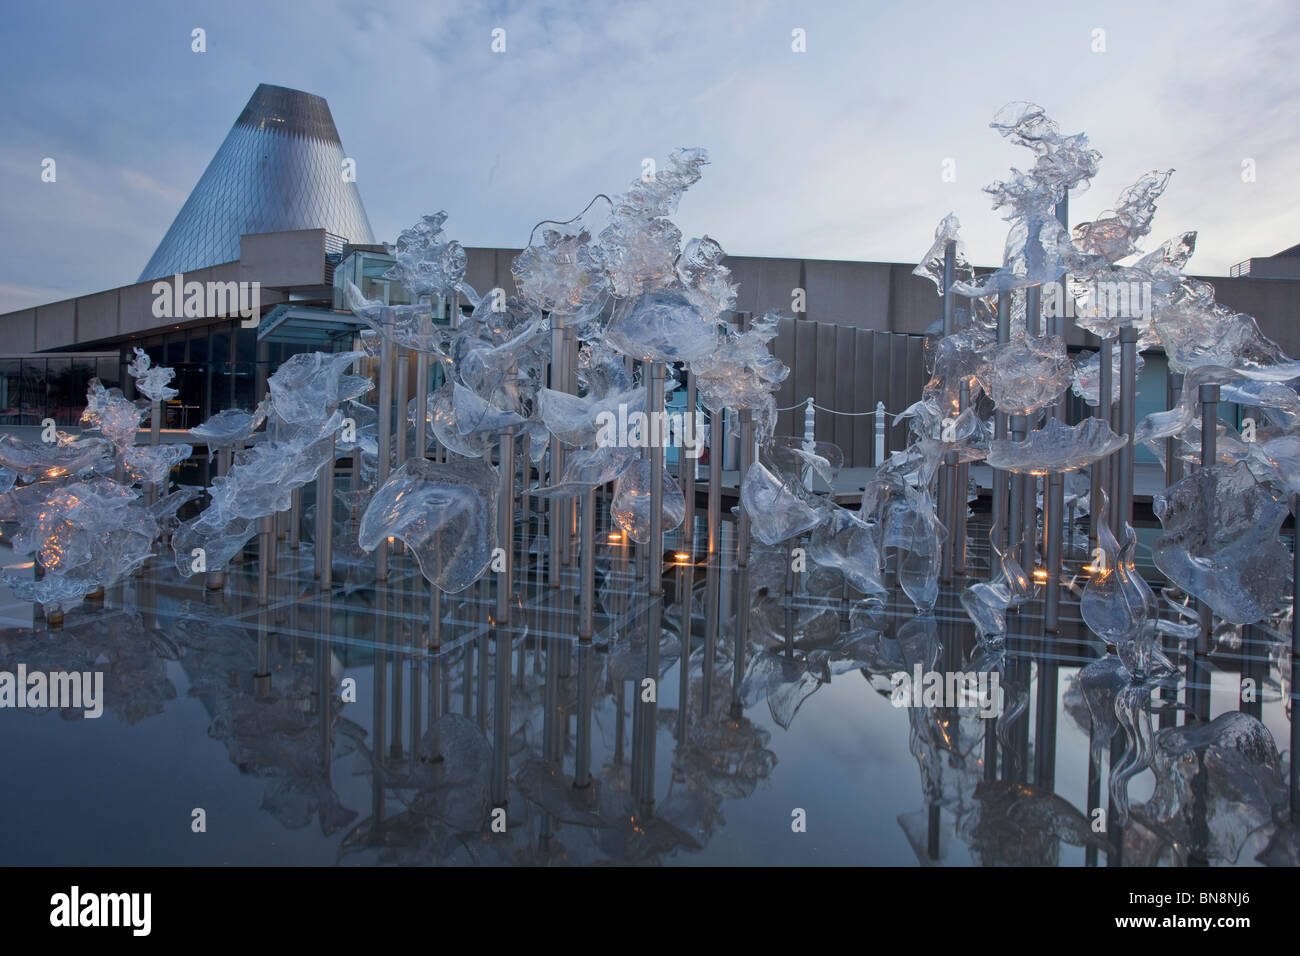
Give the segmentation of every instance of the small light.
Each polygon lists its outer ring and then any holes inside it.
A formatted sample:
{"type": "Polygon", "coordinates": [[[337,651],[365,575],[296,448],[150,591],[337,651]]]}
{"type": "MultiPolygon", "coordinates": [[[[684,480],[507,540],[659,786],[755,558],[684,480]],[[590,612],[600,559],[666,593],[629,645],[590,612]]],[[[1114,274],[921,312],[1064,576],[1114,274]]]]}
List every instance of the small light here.
{"type": "Polygon", "coordinates": [[[1033,571],[1034,578],[1037,580],[1046,580],[1048,575],[1046,569],[1040,568],[1033,571]]]}
{"type": "Polygon", "coordinates": [[[621,535],[617,533],[610,533],[608,536],[608,540],[612,542],[617,542],[621,540],[621,535]]]}
{"type": "Polygon", "coordinates": [[[691,554],[684,552],[677,552],[674,556],[676,560],[683,563],[691,560],[692,556],[691,554]]]}

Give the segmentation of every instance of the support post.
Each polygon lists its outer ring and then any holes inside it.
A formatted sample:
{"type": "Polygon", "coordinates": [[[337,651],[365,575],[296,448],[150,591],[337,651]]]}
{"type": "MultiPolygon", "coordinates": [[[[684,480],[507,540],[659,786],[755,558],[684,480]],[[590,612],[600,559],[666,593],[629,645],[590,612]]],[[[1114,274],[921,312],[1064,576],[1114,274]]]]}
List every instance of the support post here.
{"type": "Polygon", "coordinates": [[[1133,519],[1134,471],[1134,435],[1135,431],[1137,330],[1131,327],[1120,329],[1121,361],[1121,383],[1120,406],[1121,421],[1127,441],[1119,451],[1119,492],[1117,506],[1117,528],[1122,531],[1124,524],[1132,525],[1133,519]]]}
{"type": "MultiPolygon", "coordinates": [[[[549,575],[548,584],[551,589],[558,589],[561,584],[561,572],[562,544],[566,536],[564,502],[557,496],[550,499],[548,530],[548,563],[549,575]]],[[[552,389],[567,393],[567,375],[565,371],[565,356],[564,315],[551,314],[552,333],[550,378],[552,389]]],[[[564,449],[558,440],[552,439],[549,444],[550,484],[558,484],[561,480],[564,464],[564,449]]]]}
{"type": "MultiPolygon", "coordinates": [[[[427,352],[419,351],[416,358],[416,416],[414,457],[425,458],[428,446],[428,402],[430,358],[427,352]]],[[[421,317],[421,331],[424,336],[432,335],[432,315],[427,313],[421,317]]]]}
{"type": "MultiPolygon", "coordinates": [[[[394,346],[388,335],[382,335],[379,372],[377,437],[378,457],[376,472],[376,489],[384,484],[389,475],[391,466],[392,415],[393,397],[394,346]]],[[[375,550],[376,581],[387,581],[389,562],[388,542],[386,538],[381,540],[375,550]]]]}
{"type": "Polygon", "coordinates": [[[873,466],[878,467],[883,464],[886,457],[886,409],[883,401],[878,401],[875,408],[874,437],[874,451],[873,466]]]}
{"type": "Polygon", "coordinates": [[[719,622],[721,545],[721,504],[720,500],[723,454],[722,436],[725,413],[710,411],[707,522],[707,552],[705,602],[705,642],[702,667],[701,715],[707,718],[712,706],[712,688],[719,622]]]}
{"type": "MultiPolygon", "coordinates": [[[[994,468],[992,479],[992,525],[990,533],[990,580],[996,580],[1002,571],[998,557],[999,550],[1006,554],[1008,547],[1009,474],[1003,470],[994,468]]],[[[997,315],[997,341],[1000,346],[1010,342],[1010,315],[1011,295],[1005,291],[998,294],[997,315]]],[[[1007,440],[1009,432],[1008,415],[995,411],[995,440],[1007,440]]]]}
{"type": "MultiPolygon", "coordinates": [[[[1165,448],[1166,470],[1165,482],[1167,487],[1171,486],[1181,479],[1183,475],[1183,462],[1177,455],[1177,450],[1181,442],[1178,438],[1172,436],[1167,439],[1165,448]]],[[[1175,408],[1181,400],[1185,379],[1184,374],[1170,371],[1167,375],[1167,402],[1170,409],[1175,408]]]]}
{"type": "MultiPolygon", "coordinates": [[[[938,495],[939,516],[947,526],[949,532],[941,547],[941,580],[948,582],[952,580],[954,545],[956,528],[954,500],[957,496],[955,489],[955,457],[950,454],[944,456],[939,474],[938,495]]],[[[950,336],[955,330],[955,298],[951,290],[955,272],[956,241],[950,240],[945,244],[942,280],[942,331],[944,336],[950,336]]],[[[945,414],[953,413],[951,409],[944,409],[945,414]]]]}
{"type": "MultiPolygon", "coordinates": [[[[1102,508],[1103,493],[1109,494],[1109,471],[1111,456],[1106,456],[1094,463],[1091,471],[1090,494],[1090,553],[1094,553],[1100,542],[1099,523],[1109,520],[1102,508]]],[[[1093,416],[1109,426],[1112,418],[1113,382],[1113,338],[1100,338],[1099,343],[1098,402],[1093,416]]]]}
{"type": "MultiPolygon", "coordinates": [[[[803,450],[811,454],[815,453],[815,411],[814,398],[810,395],[805,402],[803,450]]],[[[804,488],[811,492],[814,488],[814,478],[815,474],[811,466],[805,464],[803,468],[804,472],[804,488]]],[[[744,480],[743,472],[740,476],[740,483],[744,480]]]]}
{"type": "MultiPolygon", "coordinates": [[[[732,659],[733,667],[731,705],[731,716],[737,719],[743,711],[741,689],[746,661],[751,603],[750,574],[748,563],[750,548],[750,517],[742,504],[738,509],[737,534],[737,601],[734,642],[732,659]]],[[[753,461],[754,449],[754,427],[752,410],[742,409],[739,414],[740,423],[739,462],[741,482],[753,461]]]]}
{"type": "Polygon", "coordinates": [[[1291,706],[1290,733],[1290,799],[1291,817],[1293,824],[1300,824],[1300,759],[1296,758],[1300,751],[1300,516],[1300,496],[1292,496],[1293,529],[1293,587],[1291,641],[1291,677],[1290,684],[1291,706]]]}
{"type": "Polygon", "coordinates": [[[259,606],[266,606],[269,602],[270,553],[274,545],[273,516],[269,514],[262,516],[259,521],[258,600],[259,606]]]}
{"type": "MultiPolygon", "coordinates": [[[[1220,385],[1216,383],[1199,385],[1198,398],[1201,405],[1201,468],[1213,466],[1217,459],[1217,435],[1218,407],[1220,399],[1220,385]]],[[[1197,655],[1202,656],[1208,653],[1210,636],[1213,623],[1213,617],[1210,607],[1202,601],[1198,601],[1199,630],[1196,645],[1197,655]]]]}
{"type": "Polygon", "coordinates": [[[320,581],[323,590],[329,592],[332,587],[333,515],[335,450],[337,442],[337,435],[331,439],[332,449],[328,460],[323,467],[324,489],[323,500],[318,506],[322,523],[320,543],[321,566],[320,581]]]}
{"type": "MultiPolygon", "coordinates": [[[[649,602],[646,635],[645,676],[655,682],[655,691],[650,701],[643,703],[642,732],[643,736],[641,781],[643,813],[649,816],[655,800],[655,782],[659,647],[662,628],[663,487],[664,455],[663,434],[656,434],[651,437],[650,529],[647,552],[649,564],[647,577],[649,602]]],[[[653,422],[661,421],[664,398],[664,364],[652,361],[649,365],[650,389],[648,406],[649,420],[653,422]]]]}

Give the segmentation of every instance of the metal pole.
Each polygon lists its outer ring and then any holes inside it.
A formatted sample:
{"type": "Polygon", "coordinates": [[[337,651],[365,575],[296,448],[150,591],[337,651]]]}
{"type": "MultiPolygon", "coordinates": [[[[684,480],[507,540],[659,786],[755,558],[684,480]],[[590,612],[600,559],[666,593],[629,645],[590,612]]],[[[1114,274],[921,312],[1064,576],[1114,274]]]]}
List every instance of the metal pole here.
{"type": "MultiPolygon", "coordinates": [[[[428,447],[428,422],[429,354],[421,350],[416,357],[416,397],[415,457],[424,458],[428,447]]],[[[421,331],[424,336],[432,335],[432,314],[426,314],[421,317],[421,331]]]]}
{"type": "Polygon", "coordinates": [[[591,759],[592,691],[592,672],[591,660],[594,648],[591,642],[579,640],[576,651],[578,672],[577,679],[577,731],[575,747],[575,767],[574,786],[581,789],[590,785],[592,779],[590,771],[591,759]]]}
{"type": "Polygon", "coordinates": [[[721,494],[722,469],[724,454],[723,427],[725,420],[725,411],[710,412],[709,439],[709,465],[707,515],[707,546],[709,555],[714,555],[720,552],[721,494]]]}
{"type": "Polygon", "coordinates": [[[1137,330],[1131,327],[1120,329],[1121,359],[1121,377],[1120,414],[1127,442],[1119,451],[1120,485],[1117,511],[1118,525],[1121,530],[1124,524],[1133,524],[1134,469],[1134,450],[1136,383],[1136,354],[1137,330]]]}
{"type": "Polygon", "coordinates": [[[293,490],[291,497],[291,505],[289,513],[289,548],[296,552],[299,548],[300,536],[302,490],[300,486],[293,490]]]}
{"type": "Polygon", "coordinates": [[[588,786],[591,781],[592,680],[591,667],[592,642],[594,634],[594,595],[596,494],[593,488],[584,495],[581,519],[581,596],[577,654],[577,719],[574,786],[580,788],[588,786]]]}
{"type": "MultiPolygon", "coordinates": [[[[578,375],[579,355],[576,328],[567,325],[564,331],[564,367],[565,380],[564,392],[575,396],[579,390],[578,375]]],[[[579,513],[577,499],[566,499],[565,504],[564,540],[563,559],[565,565],[574,565],[578,562],[577,551],[579,543],[579,513]]],[[[568,676],[568,672],[564,671],[563,676],[568,676]]],[[[565,661],[570,660],[566,654],[565,661]]]]}
{"type": "Polygon", "coordinates": [[[712,706],[712,687],[719,620],[721,544],[720,536],[721,506],[720,499],[723,454],[722,425],[726,413],[711,411],[709,429],[709,458],[707,520],[707,552],[705,602],[705,641],[702,670],[701,714],[707,718],[712,706]]]}
{"type": "Polygon", "coordinates": [[[886,409],[883,401],[878,401],[875,408],[873,466],[878,467],[883,463],[886,457],[886,409]]]}
{"type": "Polygon", "coordinates": [[[337,442],[337,435],[331,438],[332,447],[331,454],[324,466],[324,501],[317,507],[322,511],[321,560],[321,570],[320,579],[322,588],[328,592],[332,586],[332,555],[334,484],[335,451],[337,442]]]}
{"type": "MultiPolygon", "coordinates": [[[[646,638],[646,676],[655,683],[655,692],[643,706],[642,734],[643,738],[642,792],[644,812],[648,813],[654,802],[657,697],[658,693],[659,648],[662,626],[663,485],[664,451],[662,434],[652,434],[651,443],[650,529],[647,552],[649,561],[648,576],[648,594],[650,598],[646,638]]],[[[649,367],[650,387],[648,410],[651,422],[662,421],[665,367],[661,362],[652,362],[649,367]]],[[[652,432],[658,432],[656,426],[652,425],[652,432]]]]}
{"type": "Polygon", "coordinates": [[[697,386],[694,374],[689,372],[686,376],[686,408],[683,421],[683,432],[690,440],[694,455],[690,455],[684,441],[678,452],[678,472],[684,495],[685,506],[679,550],[687,557],[678,561],[678,599],[682,617],[680,633],[678,722],[678,741],[684,743],[689,712],[690,666],[693,620],[693,607],[695,491],[698,453],[702,445],[696,422],[697,386]]]}
{"type": "Polygon", "coordinates": [[[494,740],[492,784],[492,804],[496,807],[506,806],[510,752],[510,725],[511,631],[508,622],[498,621],[493,629],[495,638],[494,709],[494,740]]]}
{"type": "Polygon", "coordinates": [[[527,602],[529,598],[529,582],[531,522],[531,506],[529,489],[532,478],[531,435],[525,431],[521,443],[521,448],[523,476],[520,491],[521,539],[519,548],[520,564],[520,582],[523,600],[527,602]]]}
{"type": "Polygon", "coordinates": [[[269,563],[270,551],[274,547],[273,524],[273,517],[269,514],[262,516],[259,520],[259,557],[258,602],[263,607],[269,603],[269,563]]]}
{"type": "MultiPolygon", "coordinates": [[[[1022,512],[1020,521],[1021,537],[1021,567],[1033,582],[1037,559],[1037,479],[1031,475],[1018,475],[1021,491],[1020,496],[1022,512]]],[[[1029,416],[1017,416],[1020,426],[1017,437],[1017,441],[1024,441],[1029,431],[1029,416]]]]}
{"type": "MultiPolygon", "coordinates": [[[[1201,404],[1201,467],[1205,468],[1215,465],[1217,458],[1217,431],[1218,409],[1220,398],[1220,385],[1216,383],[1199,385],[1198,398],[1201,404]]],[[[1207,654],[1213,622],[1212,612],[1208,605],[1198,599],[1199,622],[1200,626],[1196,644],[1196,651],[1198,656],[1207,654]]]]}
{"type": "MultiPolygon", "coordinates": [[[[391,461],[394,349],[392,341],[385,334],[381,339],[378,406],[378,454],[376,488],[383,485],[389,476],[391,461]]],[[[376,581],[386,581],[388,576],[388,542],[382,538],[375,551],[376,571],[376,581]]]]}
{"type": "Polygon", "coordinates": [[[325,505],[325,471],[327,466],[324,462],[315,477],[315,496],[316,502],[314,531],[313,535],[314,547],[314,576],[318,579],[322,578],[323,545],[324,533],[323,529],[326,510],[325,505]]]}
{"type": "MultiPolygon", "coordinates": [[[[956,530],[956,508],[955,501],[958,496],[955,487],[955,454],[945,454],[939,476],[938,494],[939,498],[939,513],[949,532],[942,546],[941,557],[941,578],[945,581],[951,581],[954,561],[954,545],[956,530]]],[[[956,242],[951,240],[945,244],[942,282],[942,330],[945,337],[955,332],[955,297],[950,289],[954,282],[956,242]]],[[[952,409],[944,408],[945,415],[960,413],[960,408],[955,413],[952,409]]]]}
{"type": "MultiPolygon", "coordinates": [[[[1052,472],[1044,482],[1044,499],[1046,544],[1044,557],[1047,573],[1044,618],[1045,631],[1059,632],[1060,581],[1062,566],[1062,541],[1064,529],[1064,475],[1060,472],[1052,472]]],[[[1048,334],[1064,336],[1066,332],[1063,316],[1064,307],[1053,308],[1048,320],[1048,334]]],[[[1068,195],[1055,205],[1056,217],[1063,227],[1068,228],[1068,195]]],[[[1064,399],[1059,397],[1049,412],[1050,416],[1064,423],[1066,407],[1064,399]]],[[[1062,284],[1061,295],[1056,298],[1059,305],[1063,307],[1066,291],[1062,284]]]]}
{"type": "MultiPolygon", "coordinates": [[[[1023,569],[1029,566],[1024,563],[1023,533],[1025,513],[1024,499],[1026,483],[1023,475],[1008,475],[1008,505],[1006,543],[1007,553],[1013,556],[1023,569]]],[[[1023,441],[1025,429],[1025,416],[1007,416],[1007,427],[1012,441],[1016,442],[1023,441]]]]}
{"type": "MultiPolygon", "coordinates": [[[[221,590],[224,585],[225,570],[207,571],[205,578],[207,590],[221,590]]],[[[232,451],[226,448],[222,448],[217,450],[216,459],[217,475],[224,476],[228,470],[232,451]]]]}
{"type": "MultiPolygon", "coordinates": [[[[161,400],[155,400],[152,404],[151,415],[150,446],[160,446],[160,438],[162,411],[161,400]]],[[[147,503],[152,504],[159,496],[159,487],[151,482],[146,499],[147,503]]],[[[163,481],[164,490],[169,479],[165,477],[163,481]]]]}
{"type": "MultiPolygon", "coordinates": [[[[1035,710],[1035,728],[1034,751],[1035,761],[1034,784],[1048,794],[1055,790],[1055,771],[1057,740],[1057,716],[1059,685],[1059,665],[1044,646],[1042,655],[1037,662],[1037,698],[1035,710]]],[[[1028,720],[1027,713],[1022,719],[1028,720]]]]}
{"type": "Polygon", "coordinates": [[[582,506],[581,523],[581,564],[580,617],[577,637],[590,643],[594,635],[594,584],[596,555],[595,550],[596,493],[594,488],[584,495],[582,506]]]}
{"type": "MultiPolygon", "coordinates": [[[[1023,476],[1024,485],[1023,502],[1024,507],[1023,544],[1023,559],[1022,568],[1032,581],[1037,564],[1036,558],[1038,529],[1037,509],[1038,481],[1032,476],[1023,476]]],[[[1040,336],[1041,326],[1041,286],[1034,286],[1026,288],[1026,334],[1035,337],[1040,336]]],[[[1034,425],[1033,416],[1027,416],[1024,421],[1024,435],[1026,436],[1034,425]]],[[[1035,244],[1030,243],[1031,250],[1035,244]]]]}
{"type": "MultiPolygon", "coordinates": [[[[1098,402],[1093,416],[1110,426],[1112,417],[1113,381],[1113,339],[1103,337],[1099,342],[1099,381],[1098,402]]],[[[1097,548],[1100,540],[1099,529],[1100,523],[1109,519],[1102,509],[1103,492],[1108,492],[1109,456],[1097,460],[1092,467],[1090,489],[1090,549],[1097,548]]]]}
{"type": "MultiPolygon", "coordinates": [[[[964,575],[966,570],[967,554],[967,522],[969,483],[969,463],[958,461],[955,466],[952,502],[953,514],[953,532],[950,536],[950,543],[953,550],[953,571],[955,575],[964,575]]],[[[969,404],[969,384],[963,383],[961,388],[960,408],[965,411],[969,404]]]]}
{"type": "MultiPolygon", "coordinates": [[[[548,533],[549,539],[549,587],[558,590],[561,580],[560,571],[565,512],[563,500],[554,496],[550,502],[550,509],[548,533]]],[[[552,336],[551,377],[551,387],[555,390],[567,393],[567,376],[564,370],[565,361],[564,334],[564,316],[552,314],[551,319],[552,336]]],[[[564,450],[560,442],[553,438],[550,443],[550,480],[552,484],[559,484],[563,472],[564,450]]]]}
{"type": "Polygon", "coordinates": [[[1216,464],[1217,454],[1217,438],[1218,406],[1220,399],[1220,385],[1216,383],[1200,384],[1198,392],[1198,399],[1201,404],[1202,417],[1201,422],[1202,431],[1201,442],[1201,467],[1208,467],[1216,464]]]}
{"type": "Polygon", "coordinates": [[[1045,479],[1044,516],[1046,544],[1044,550],[1044,560],[1046,568],[1044,623],[1045,630],[1054,633],[1059,631],[1060,580],[1063,560],[1062,549],[1064,525],[1064,475],[1060,472],[1053,472],[1045,479]]]}
{"type": "Polygon", "coordinates": [[[1300,823],[1300,761],[1297,757],[1300,752],[1300,496],[1292,496],[1293,529],[1293,586],[1291,643],[1291,675],[1290,686],[1291,706],[1290,729],[1290,796],[1291,816],[1293,823],[1300,823]]]}
{"type": "MultiPolygon", "coordinates": [[[[737,554],[737,592],[738,606],[736,610],[731,707],[732,717],[739,717],[742,712],[741,685],[743,680],[749,631],[749,621],[751,605],[750,576],[748,561],[750,550],[750,516],[742,505],[738,511],[737,554]]],[[[751,410],[743,408],[740,412],[740,449],[739,462],[741,481],[753,462],[754,446],[754,427],[751,410]]]]}
{"type": "MultiPolygon", "coordinates": [[[[1177,450],[1182,441],[1178,439],[1172,436],[1166,440],[1165,454],[1166,462],[1166,487],[1171,486],[1181,479],[1183,472],[1182,461],[1177,455],[1177,450]]],[[[1184,374],[1170,371],[1167,375],[1167,398],[1168,408],[1173,409],[1180,402],[1185,380],[1184,374]]]]}
{"type": "Polygon", "coordinates": [[[514,556],[513,550],[514,510],[514,454],[515,426],[510,426],[501,433],[499,448],[500,482],[500,493],[498,519],[498,530],[499,546],[504,550],[504,571],[496,574],[496,615],[498,624],[509,624],[511,611],[514,556]]]}
{"type": "Polygon", "coordinates": [[[396,368],[396,406],[395,410],[396,442],[396,461],[400,464],[406,462],[408,449],[408,429],[409,355],[407,349],[395,348],[394,353],[396,368]]]}
{"type": "Polygon", "coordinates": [[[683,421],[683,434],[689,437],[696,455],[688,455],[685,441],[678,451],[678,473],[684,496],[685,508],[681,534],[682,550],[693,555],[694,541],[694,532],[696,472],[696,465],[699,450],[702,446],[696,422],[697,394],[697,384],[694,374],[688,372],[686,376],[686,408],[683,421]]]}
{"type": "MultiPolygon", "coordinates": [[[[998,551],[1006,552],[1007,548],[1009,480],[1007,471],[994,468],[992,480],[992,525],[990,533],[991,548],[990,559],[990,580],[996,580],[1002,571],[997,555],[998,551]]],[[[1010,313],[1011,297],[1009,293],[1003,292],[998,294],[997,311],[997,343],[1003,345],[1010,341],[1010,313]]],[[[1007,440],[1009,429],[1008,416],[1000,412],[995,412],[995,439],[1007,440]]]]}
{"type": "Polygon", "coordinates": [[[942,545],[941,558],[940,580],[945,583],[951,583],[953,575],[953,538],[955,534],[955,509],[952,503],[956,496],[954,475],[956,454],[948,451],[943,456],[939,474],[937,512],[949,532],[942,545]]]}

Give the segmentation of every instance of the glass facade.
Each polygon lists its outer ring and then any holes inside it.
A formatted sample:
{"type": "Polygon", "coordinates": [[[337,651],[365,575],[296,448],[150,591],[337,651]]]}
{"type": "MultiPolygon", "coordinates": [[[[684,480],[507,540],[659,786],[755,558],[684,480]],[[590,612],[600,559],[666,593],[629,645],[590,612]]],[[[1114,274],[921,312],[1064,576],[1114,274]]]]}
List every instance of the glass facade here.
{"type": "Polygon", "coordinates": [[[121,358],[116,353],[53,353],[46,355],[0,356],[0,426],[39,426],[45,418],[53,418],[59,427],[77,424],[86,405],[86,393],[90,380],[97,376],[107,387],[120,386],[121,358]]]}
{"type": "Polygon", "coordinates": [[[334,271],[333,284],[333,309],[338,310],[347,310],[346,286],[349,281],[358,287],[365,298],[382,301],[390,305],[402,305],[411,303],[410,295],[400,282],[384,278],[384,274],[394,263],[394,258],[388,254],[354,250],[334,271]]]}
{"type": "Polygon", "coordinates": [[[168,276],[239,259],[241,235],[319,228],[356,244],[374,244],[374,238],[355,182],[343,179],[345,154],[325,99],[295,90],[260,84],[179,213],[137,281],[168,276]]]}
{"type": "MultiPolygon", "coordinates": [[[[263,349],[260,361],[255,329],[243,329],[237,320],[223,319],[209,325],[169,331],[157,335],[124,343],[119,358],[114,359],[115,368],[130,361],[135,347],[143,349],[155,363],[172,367],[176,374],[171,384],[180,394],[164,406],[166,428],[184,430],[194,427],[219,410],[236,407],[251,410],[256,404],[258,382],[264,389],[266,379],[287,355],[275,348],[263,349]]],[[[115,372],[114,380],[129,398],[137,397],[131,377],[119,383],[115,372]]],[[[80,407],[85,407],[84,387],[80,399],[80,407]]]]}

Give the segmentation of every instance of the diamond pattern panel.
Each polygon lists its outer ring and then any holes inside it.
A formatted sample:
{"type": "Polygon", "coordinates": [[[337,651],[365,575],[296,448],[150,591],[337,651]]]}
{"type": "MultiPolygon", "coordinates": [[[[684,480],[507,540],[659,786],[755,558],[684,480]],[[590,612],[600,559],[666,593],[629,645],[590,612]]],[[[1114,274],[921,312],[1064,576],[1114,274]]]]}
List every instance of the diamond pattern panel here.
{"type": "Polygon", "coordinates": [[[321,227],[354,243],[375,242],[356,184],[343,181],[342,164],[345,154],[326,101],[318,96],[264,84],[259,86],[183,206],[138,281],[164,277],[238,259],[241,235],[321,227]]]}

